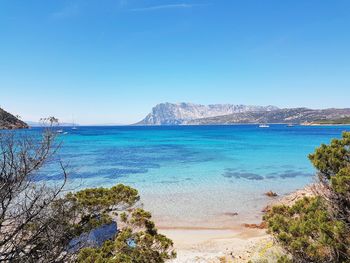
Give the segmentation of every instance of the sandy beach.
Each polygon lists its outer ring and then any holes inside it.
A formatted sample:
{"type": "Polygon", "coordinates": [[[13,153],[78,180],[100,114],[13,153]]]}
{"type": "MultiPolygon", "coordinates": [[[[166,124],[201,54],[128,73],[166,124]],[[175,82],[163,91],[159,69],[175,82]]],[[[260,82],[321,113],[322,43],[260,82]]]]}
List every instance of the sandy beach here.
{"type": "Polygon", "coordinates": [[[265,232],[265,230],[257,229],[249,229],[242,227],[241,230],[236,230],[192,229],[161,229],[160,231],[165,234],[174,241],[177,252],[177,258],[170,262],[176,263],[199,262],[245,262],[250,258],[256,244],[271,239],[265,232]]]}
{"type": "MultiPolygon", "coordinates": [[[[177,251],[177,258],[171,261],[173,263],[196,263],[201,262],[205,263],[240,262],[247,262],[251,260],[255,262],[260,259],[267,259],[271,262],[275,262],[282,251],[280,247],[274,243],[272,236],[266,233],[266,229],[248,228],[241,224],[236,223],[230,229],[210,228],[198,228],[194,227],[182,228],[172,228],[162,227],[158,230],[173,240],[177,251]]],[[[275,204],[280,204],[291,205],[304,196],[309,196],[313,195],[313,186],[308,186],[303,189],[298,190],[288,195],[282,196],[271,200],[269,206],[275,204]]]]}

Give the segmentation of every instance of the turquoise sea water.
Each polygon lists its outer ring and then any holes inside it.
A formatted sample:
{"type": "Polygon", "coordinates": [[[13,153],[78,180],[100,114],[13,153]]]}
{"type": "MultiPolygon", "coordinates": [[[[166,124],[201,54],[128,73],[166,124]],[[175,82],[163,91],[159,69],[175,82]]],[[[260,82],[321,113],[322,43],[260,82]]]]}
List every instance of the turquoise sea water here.
{"type": "MultiPolygon", "coordinates": [[[[63,128],[68,134],[58,136],[63,143],[58,155],[69,167],[71,184],[81,187],[111,186],[118,183],[123,183],[139,189],[145,209],[151,210],[159,226],[188,227],[230,227],[243,222],[258,222],[260,218],[260,211],[270,200],[262,194],[270,189],[282,195],[302,187],[311,182],[314,171],[306,156],[322,143],[328,143],[332,137],[341,137],[341,132],[350,128],[343,126],[319,126],[309,127],[303,126],[287,127],[283,125],[272,125],[266,129],[259,128],[255,125],[237,125],[233,126],[182,126],[160,127],[80,127],[76,130],[63,128]],[[238,216],[229,215],[234,212],[238,212],[238,216]]],[[[59,178],[55,165],[49,165],[39,176],[40,180],[54,182],[59,178]]],[[[33,129],[28,132],[36,132],[40,129],[33,129]]]]}

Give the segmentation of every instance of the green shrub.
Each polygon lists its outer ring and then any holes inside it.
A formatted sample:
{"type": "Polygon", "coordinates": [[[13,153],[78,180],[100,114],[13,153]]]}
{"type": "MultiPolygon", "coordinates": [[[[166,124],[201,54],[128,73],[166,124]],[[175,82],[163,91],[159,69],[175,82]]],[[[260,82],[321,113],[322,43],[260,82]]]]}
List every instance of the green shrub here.
{"type": "MultiPolygon", "coordinates": [[[[317,175],[318,183],[316,188],[317,196],[300,200],[290,207],[284,205],[273,207],[264,217],[268,224],[268,229],[282,246],[292,257],[292,262],[350,262],[350,132],[344,132],[341,139],[333,139],[329,145],[324,144],[317,148],[313,154],[309,155],[309,159],[317,170],[317,175]]],[[[288,258],[280,258],[281,262],[287,262],[288,258]]]]}
{"type": "Polygon", "coordinates": [[[315,197],[309,198],[305,197],[290,207],[284,205],[273,207],[263,218],[268,222],[269,230],[276,238],[279,242],[293,257],[296,262],[337,262],[343,258],[341,254],[348,250],[349,242],[349,237],[346,233],[346,226],[344,222],[332,219],[327,211],[326,203],[319,197],[315,197]]]}

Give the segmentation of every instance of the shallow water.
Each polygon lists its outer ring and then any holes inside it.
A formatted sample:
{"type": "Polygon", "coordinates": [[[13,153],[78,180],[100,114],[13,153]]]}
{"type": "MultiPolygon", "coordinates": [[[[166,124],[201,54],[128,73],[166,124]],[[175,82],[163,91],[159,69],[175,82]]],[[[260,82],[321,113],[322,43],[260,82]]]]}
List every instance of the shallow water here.
{"type": "MultiPolygon", "coordinates": [[[[68,134],[58,136],[63,143],[58,156],[69,165],[71,184],[83,187],[111,186],[118,183],[123,183],[137,188],[140,192],[145,208],[151,210],[159,226],[186,227],[202,227],[229,228],[243,222],[258,222],[261,216],[259,212],[270,200],[262,194],[270,189],[282,195],[304,186],[312,181],[314,171],[306,156],[322,143],[328,143],[332,137],[341,137],[341,132],[350,128],[343,126],[319,126],[309,127],[303,126],[287,127],[283,125],[272,125],[267,129],[259,128],[255,125],[236,125],[232,126],[183,126],[161,127],[80,127],[76,130],[63,128],[68,134]],[[237,217],[229,213],[238,213],[237,217]]],[[[40,180],[53,182],[59,178],[55,165],[48,165],[39,176],[40,180]]],[[[28,131],[30,133],[39,132],[39,127],[28,131]]]]}

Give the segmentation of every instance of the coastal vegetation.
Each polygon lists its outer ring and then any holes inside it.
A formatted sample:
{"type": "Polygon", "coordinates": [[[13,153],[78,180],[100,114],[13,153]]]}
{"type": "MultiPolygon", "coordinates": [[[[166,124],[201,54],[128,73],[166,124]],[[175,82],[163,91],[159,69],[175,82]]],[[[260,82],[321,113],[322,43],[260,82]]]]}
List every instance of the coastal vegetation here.
{"type": "Polygon", "coordinates": [[[143,210],[139,205],[140,197],[137,190],[121,184],[108,188],[92,188],[71,192],[66,190],[69,184],[69,174],[66,167],[62,162],[58,161],[61,171],[62,179],[60,184],[48,185],[38,180],[38,174],[45,164],[55,161],[55,154],[59,148],[59,144],[55,141],[56,135],[52,130],[57,121],[54,117],[45,120],[49,125],[42,134],[41,141],[14,133],[0,133],[0,262],[141,262],[160,262],[176,256],[173,246],[173,242],[164,235],[159,234],[149,212],[143,210]]]}
{"type": "Polygon", "coordinates": [[[323,125],[337,125],[346,124],[350,124],[350,117],[343,117],[345,118],[329,119],[329,120],[327,119],[317,120],[311,123],[313,123],[323,125]]]}
{"type": "Polygon", "coordinates": [[[264,218],[268,225],[269,232],[273,234],[276,239],[287,252],[289,257],[282,257],[281,262],[350,262],[350,132],[344,132],[341,139],[333,139],[329,145],[322,144],[313,154],[310,154],[309,158],[314,166],[317,170],[317,179],[318,183],[315,186],[316,197],[305,197],[291,206],[281,205],[272,207],[266,214],[264,218]]]}
{"type": "Polygon", "coordinates": [[[15,129],[28,128],[28,126],[25,122],[21,121],[19,116],[15,116],[6,111],[1,108],[0,109],[0,130],[3,129],[15,129]]]}

